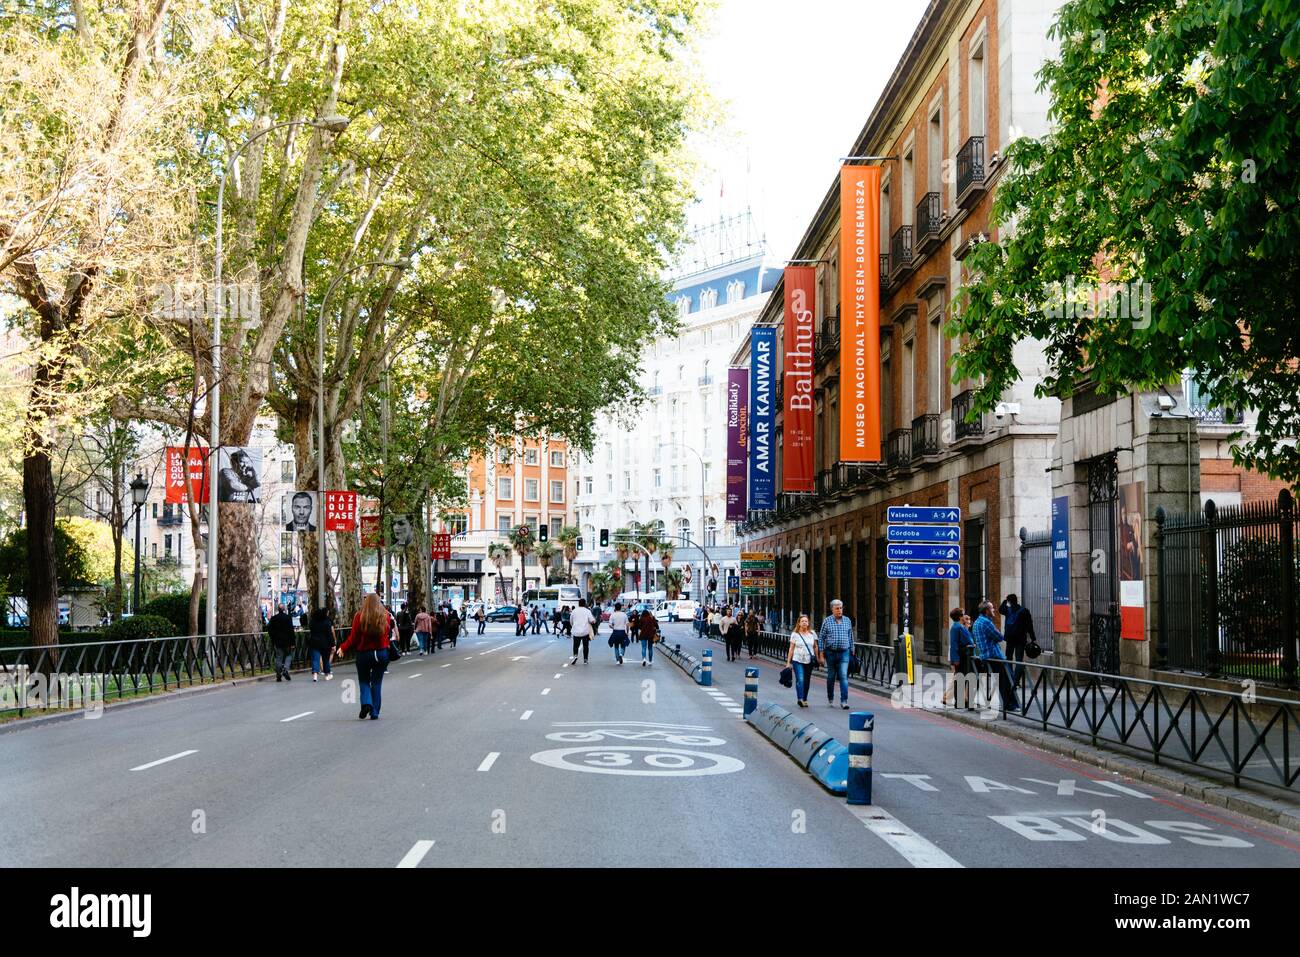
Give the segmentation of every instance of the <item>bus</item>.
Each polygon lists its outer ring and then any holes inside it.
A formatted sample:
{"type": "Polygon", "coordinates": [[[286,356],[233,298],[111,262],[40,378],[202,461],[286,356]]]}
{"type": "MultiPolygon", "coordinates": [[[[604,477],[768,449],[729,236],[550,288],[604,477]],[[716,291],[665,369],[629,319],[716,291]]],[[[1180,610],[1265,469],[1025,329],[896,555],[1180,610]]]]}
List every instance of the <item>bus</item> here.
{"type": "Polygon", "coordinates": [[[577,607],[581,596],[581,590],[577,584],[559,584],[554,586],[525,590],[523,603],[526,608],[535,604],[548,616],[553,610],[567,606],[571,609],[577,607]]]}

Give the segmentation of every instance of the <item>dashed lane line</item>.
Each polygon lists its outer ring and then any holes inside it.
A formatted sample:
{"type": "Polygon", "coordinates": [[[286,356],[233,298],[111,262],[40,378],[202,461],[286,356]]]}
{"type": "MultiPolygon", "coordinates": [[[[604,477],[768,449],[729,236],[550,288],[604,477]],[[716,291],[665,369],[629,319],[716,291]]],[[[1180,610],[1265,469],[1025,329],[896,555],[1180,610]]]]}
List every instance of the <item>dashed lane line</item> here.
{"type": "Polygon", "coordinates": [[[549,694],[551,689],[549,687],[545,688],[541,691],[542,696],[543,695],[547,695],[549,694]]]}
{"type": "Polygon", "coordinates": [[[308,716],[315,713],[313,710],[305,712],[281,719],[281,723],[286,723],[308,716]]]}
{"type": "Polygon", "coordinates": [[[528,720],[532,715],[534,713],[533,710],[526,710],[520,715],[520,720],[528,720]]]}
{"type": "Polygon", "coordinates": [[[436,842],[432,840],[418,840],[396,866],[399,868],[416,868],[436,842]]]}
{"type": "Polygon", "coordinates": [[[481,772],[489,771],[501,753],[498,752],[489,752],[479,766],[477,770],[481,772]]]}
{"type": "Polygon", "coordinates": [[[923,868],[962,868],[961,864],[931,842],[914,831],[882,808],[872,805],[845,805],[846,809],[863,823],[869,830],[888,844],[914,867],[923,868]]]}
{"type": "Polygon", "coordinates": [[[197,753],[197,749],[190,749],[154,761],[131,768],[130,771],[140,771],[148,769],[197,753]]]}

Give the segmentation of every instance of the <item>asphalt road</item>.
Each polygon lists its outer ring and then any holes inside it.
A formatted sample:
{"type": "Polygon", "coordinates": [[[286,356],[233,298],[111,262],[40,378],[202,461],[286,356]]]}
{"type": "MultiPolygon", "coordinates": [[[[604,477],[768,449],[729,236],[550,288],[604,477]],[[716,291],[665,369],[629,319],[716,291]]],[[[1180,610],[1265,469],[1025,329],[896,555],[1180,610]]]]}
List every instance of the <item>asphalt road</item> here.
{"type": "MultiPolygon", "coordinates": [[[[918,711],[893,710],[886,699],[853,691],[852,705],[876,713],[874,809],[856,811],[828,793],[740,718],[744,662],[729,665],[715,642],[715,688],[699,688],[665,657],[643,669],[637,649],[618,667],[600,636],[587,665],[570,666],[568,642],[545,634],[516,639],[510,625],[490,625],[487,633],[428,657],[409,655],[389,670],[381,721],[358,721],[353,668],[340,668],[334,682],[267,681],[140,706],[108,709],[99,720],[79,719],[0,734],[0,842],[11,865],[70,866],[1001,866],[1251,867],[1300,865],[1300,839],[1287,832],[918,711]]],[[[829,730],[847,728],[847,713],[827,706],[814,678],[813,715],[829,730]]],[[[776,667],[762,662],[762,700],[793,697],[776,684],[776,667]]],[[[700,647],[687,625],[669,625],[668,640],[700,647]]]]}

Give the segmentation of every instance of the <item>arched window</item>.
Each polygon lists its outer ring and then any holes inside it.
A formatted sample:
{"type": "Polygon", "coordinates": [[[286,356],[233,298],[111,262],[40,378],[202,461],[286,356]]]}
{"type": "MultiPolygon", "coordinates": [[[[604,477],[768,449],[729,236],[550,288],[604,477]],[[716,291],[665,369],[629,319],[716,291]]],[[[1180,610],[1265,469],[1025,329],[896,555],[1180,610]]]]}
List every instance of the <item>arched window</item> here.
{"type": "Polygon", "coordinates": [[[708,548],[717,546],[717,520],[713,517],[707,517],[705,525],[705,538],[704,547],[708,548]]]}
{"type": "Polygon", "coordinates": [[[685,318],[690,312],[691,300],[689,296],[683,295],[676,298],[676,305],[679,316],[685,318]]]}
{"type": "Polygon", "coordinates": [[[689,541],[691,537],[691,524],[689,519],[683,518],[678,518],[675,523],[675,534],[677,539],[676,544],[685,547],[689,546],[689,541]]]}
{"type": "Polygon", "coordinates": [[[727,303],[733,303],[739,301],[744,297],[745,284],[743,280],[734,280],[727,285],[727,303]]]}
{"type": "Polygon", "coordinates": [[[700,306],[701,310],[710,309],[717,305],[718,291],[711,287],[700,292],[700,306]]]}
{"type": "Polygon", "coordinates": [[[662,540],[665,533],[665,526],[662,520],[657,519],[651,523],[651,534],[662,540]]]}

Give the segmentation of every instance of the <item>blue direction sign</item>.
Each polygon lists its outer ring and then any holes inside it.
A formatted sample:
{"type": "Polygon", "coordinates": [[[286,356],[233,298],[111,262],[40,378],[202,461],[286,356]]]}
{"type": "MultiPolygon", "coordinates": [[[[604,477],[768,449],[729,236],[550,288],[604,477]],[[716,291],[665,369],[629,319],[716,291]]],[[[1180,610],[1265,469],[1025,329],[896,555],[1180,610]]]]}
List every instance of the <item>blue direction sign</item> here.
{"type": "Polygon", "coordinates": [[[945,526],[937,525],[927,526],[905,525],[888,525],[887,530],[887,542],[911,542],[957,544],[960,540],[960,529],[955,526],[945,526]]]}
{"type": "Polygon", "coordinates": [[[891,579],[937,579],[954,580],[959,577],[960,567],[957,563],[930,563],[890,562],[887,566],[887,576],[891,579]]]}
{"type": "Polygon", "coordinates": [[[906,523],[910,522],[929,523],[957,523],[961,521],[962,514],[960,508],[954,507],[932,507],[892,506],[887,508],[887,523],[906,523]]]}
{"type": "Polygon", "coordinates": [[[961,545],[949,544],[887,544],[887,560],[892,561],[959,562],[961,557],[961,545]]]}

